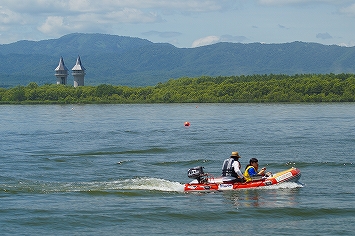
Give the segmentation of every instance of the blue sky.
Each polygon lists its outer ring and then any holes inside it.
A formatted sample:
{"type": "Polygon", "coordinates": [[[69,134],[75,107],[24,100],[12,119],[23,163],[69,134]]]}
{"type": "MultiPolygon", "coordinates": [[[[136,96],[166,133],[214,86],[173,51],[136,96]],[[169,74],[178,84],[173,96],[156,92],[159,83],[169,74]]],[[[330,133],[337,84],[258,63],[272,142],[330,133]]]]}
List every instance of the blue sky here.
{"type": "Polygon", "coordinates": [[[219,42],[233,42],[250,43],[254,42],[271,43],[281,43],[297,41],[314,42],[330,45],[355,46],[355,0],[174,0],[34,0],[0,0],[0,44],[5,44],[22,40],[39,40],[57,38],[70,33],[100,33],[143,38],[155,42],[171,43],[177,47],[196,47],[219,42]]]}

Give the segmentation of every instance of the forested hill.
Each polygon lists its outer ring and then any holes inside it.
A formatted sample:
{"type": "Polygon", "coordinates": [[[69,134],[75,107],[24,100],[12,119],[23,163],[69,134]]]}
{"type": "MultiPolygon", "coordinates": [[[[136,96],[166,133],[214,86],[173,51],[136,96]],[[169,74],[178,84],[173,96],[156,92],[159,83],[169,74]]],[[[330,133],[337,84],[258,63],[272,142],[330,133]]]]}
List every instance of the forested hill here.
{"type": "MultiPolygon", "coordinates": [[[[111,84],[116,85],[139,86],[155,85],[160,82],[164,82],[172,78],[206,76],[218,76],[264,74],[286,74],[290,75],[297,74],[355,73],[355,47],[330,46],[313,43],[296,42],[280,44],[270,44],[252,43],[248,44],[234,43],[219,43],[212,45],[195,48],[177,48],[170,44],[154,43],[144,39],[102,34],[75,34],[66,35],[57,39],[38,41],[21,41],[0,46],[0,87],[10,87],[18,85],[26,85],[31,82],[35,82],[40,85],[56,83],[54,71],[58,64],[60,56],[63,56],[65,63],[69,70],[74,66],[77,56],[80,55],[83,64],[86,69],[85,85],[111,84]]],[[[68,85],[72,80],[72,75],[68,76],[68,85]]]]}

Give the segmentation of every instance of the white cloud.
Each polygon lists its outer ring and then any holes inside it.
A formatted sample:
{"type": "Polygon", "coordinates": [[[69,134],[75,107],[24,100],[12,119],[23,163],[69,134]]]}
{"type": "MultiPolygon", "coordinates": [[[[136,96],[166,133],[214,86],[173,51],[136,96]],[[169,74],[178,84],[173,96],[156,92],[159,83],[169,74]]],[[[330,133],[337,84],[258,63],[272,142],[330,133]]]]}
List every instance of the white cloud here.
{"type": "Polygon", "coordinates": [[[25,0],[27,1],[19,0],[2,0],[1,2],[2,6],[6,6],[9,10],[23,14],[23,13],[36,16],[38,14],[60,12],[64,12],[68,10],[67,5],[67,1],[69,0],[60,0],[56,1],[52,0],[25,0]]]}
{"type": "Polygon", "coordinates": [[[51,16],[47,18],[44,24],[39,27],[37,29],[43,33],[51,35],[56,34],[57,31],[58,33],[65,32],[71,29],[70,28],[69,26],[64,24],[64,18],[59,16],[51,16]]]}
{"type": "Polygon", "coordinates": [[[0,6],[0,23],[3,24],[7,25],[14,24],[18,23],[21,24],[25,23],[24,18],[19,14],[15,12],[8,9],[4,8],[0,6]]]}
{"type": "MultiPolygon", "coordinates": [[[[24,20],[31,22],[31,25],[27,25],[27,29],[31,28],[36,29],[45,34],[53,36],[58,36],[64,33],[76,32],[90,28],[100,29],[98,31],[108,31],[113,25],[124,24],[145,24],[163,22],[162,16],[166,11],[175,12],[201,12],[222,10],[226,4],[231,3],[233,0],[182,0],[178,1],[162,0],[122,0],[118,1],[108,0],[28,0],[2,0],[1,5],[5,7],[0,8],[0,23],[7,24],[26,24],[24,20]]],[[[4,25],[1,27],[5,30],[4,25]]]]}
{"type": "Polygon", "coordinates": [[[351,41],[347,43],[340,43],[339,46],[350,47],[355,47],[355,41],[351,41]]]}
{"type": "Polygon", "coordinates": [[[192,44],[192,47],[197,47],[204,46],[220,42],[242,42],[247,40],[247,37],[243,36],[237,36],[227,35],[217,36],[211,35],[213,36],[209,36],[195,40],[192,44]]]}
{"type": "MultiPolygon", "coordinates": [[[[122,8],[124,7],[142,9],[160,9],[177,11],[192,12],[219,11],[218,10],[225,9],[227,5],[233,4],[233,0],[181,0],[177,1],[165,0],[123,0],[119,1],[105,0],[98,1],[94,0],[79,0],[86,3],[90,2],[90,6],[94,7],[95,9],[106,8],[113,8],[117,7],[122,8]]],[[[82,8],[83,4],[77,3],[77,0],[71,0],[71,4],[79,6],[78,8],[82,8]]]]}
{"type": "Polygon", "coordinates": [[[217,11],[225,9],[228,9],[229,6],[234,5],[235,1],[231,0],[181,0],[177,1],[165,0],[102,0],[40,0],[2,0],[1,2],[2,6],[7,6],[10,10],[23,13],[38,12],[46,12],[48,13],[61,11],[62,12],[66,11],[75,12],[109,12],[113,9],[122,8],[149,9],[155,9],[185,12],[200,12],[217,11]]]}
{"type": "Polygon", "coordinates": [[[123,10],[110,12],[106,15],[105,14],[104,18],[109,19],[116,22],[131,23],[151,23],[161,21],[160,17],[155,13],[151,12],[144,12],[138,9],[130,8],[124,8],[123,10]]]}
{"type": "Polygon", "coordinates": [[[95,23],[106,24],[130,23],[149,23],[158,22],[162,19],[156,14],[150,12],[146,13],[137,9],[124,8],[120,10],[108,12],[106,14],[102,14],[91,12],[83,13],[76,16],[68,16],[68,19],[72,22],[81,22],[89,24],[95,23]]]}
{"type": "MultiPolygon", "coordinates": [[[[49,16],[46,18],[44,23],[40,25],[37,29],[44,34],[52,36],[61,36],[61,35],[73,32],[105,32],[110,26],[119,22],[125,22],[134,23],[138,21],[140,22],[142,21],[141,17],[138,12],[136,15],[131,13],[127,14],[128,13],[123,11],[121,12],[113,12],[107,15],[103,16],[99,14],[93,13],[89,13],[81,14],[77,16],[68,16],[64,17],[60,16],[49,16]]],[[[146,21],[152,20],[146,17],[146,21]]]]}
{"type": "Polygon", "coordinates": [[[197,47],[204,46],[219,42],[220,41],[220,37],[216,36],[209,36],[195,40],[192,44],[192,47],[197,47]]]}
{"type": "Polygon", "coordinates": [[[41,32],[47,35],[56,36],[61,36],[61,35],[73,32],[93,32],[93,30],[97,32],[104,32],[108,30],[112,25],[116,25],[122,23],[150,23],[157,22],[161,21],[161,18],[155,14],[150,12],[146,13],[137,9],[124,8],[119,10],[109,12],[102,14],[95,12],[84,12],[77,15],[57,16],[48,16],[45,20],[37,29],[41,32]]]}
{"type": "Polygon", "coordinates": [[[353,16],[355,16],[355,3],[353,4],[348,6],[341,9],[340,12],[353,16]]]}
{"type": "Polygon", "coordinates": [[[321,3],[326,4],[332,4],[334,5],[345,4],[351,1],[352,0],[258,0],[258,2],[262,5],[268,5],[272,6],[273,5],[277,6],[292,5],[300,5],[319,4],[321,3]]]}

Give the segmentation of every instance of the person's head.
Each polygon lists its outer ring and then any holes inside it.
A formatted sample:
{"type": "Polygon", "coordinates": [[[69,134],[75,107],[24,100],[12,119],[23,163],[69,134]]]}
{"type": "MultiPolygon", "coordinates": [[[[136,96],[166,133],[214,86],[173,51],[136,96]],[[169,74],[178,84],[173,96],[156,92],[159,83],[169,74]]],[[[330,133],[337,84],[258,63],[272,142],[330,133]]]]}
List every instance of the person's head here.
{"type": "Polygon", "coordinates": [[[241,158],[241,157],[238,152],[232,152],[231,156],[229,157],[232,158],[237,159],[241,158]]]}
{"type": "Polygon", "coordinates": [[[254,158],[251,158],[249,162],[250,165],[257,169],[258,167],[258,159],[254,158]]]}

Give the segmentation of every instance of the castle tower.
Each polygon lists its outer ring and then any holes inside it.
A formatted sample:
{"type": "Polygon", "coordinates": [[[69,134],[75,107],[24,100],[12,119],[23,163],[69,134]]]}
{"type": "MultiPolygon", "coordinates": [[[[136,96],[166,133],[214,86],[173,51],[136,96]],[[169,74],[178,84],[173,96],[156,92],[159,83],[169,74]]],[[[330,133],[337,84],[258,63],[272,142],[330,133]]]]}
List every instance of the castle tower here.
{"type": "Polygon", "coordinates": [[[72,69],[72,74],[74,78],[74,87],[83,86],[84,86],[84,83],[85,69],[82,65],[81,60],[79,55],[78,57],[75,65],[72,69]]]}
{"type": "Polygon", "coordinates": [[[64,63],[64,61],[62,57],[60,57],[60,60],[58,65],[56,69],[55,70],[55,75],[57,78],[57,84],[61,84],[66,85],[67,83],[68,70],[64,63]]]}

